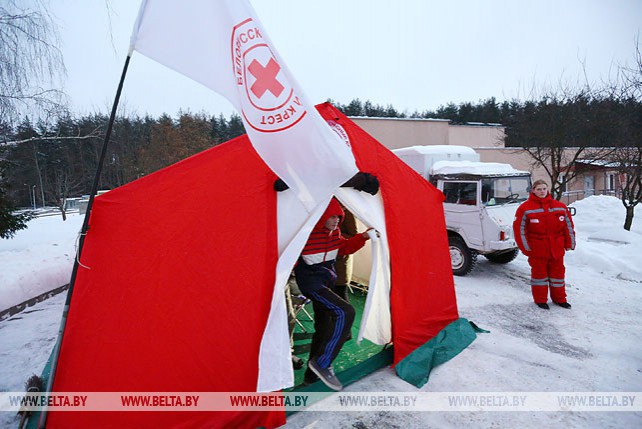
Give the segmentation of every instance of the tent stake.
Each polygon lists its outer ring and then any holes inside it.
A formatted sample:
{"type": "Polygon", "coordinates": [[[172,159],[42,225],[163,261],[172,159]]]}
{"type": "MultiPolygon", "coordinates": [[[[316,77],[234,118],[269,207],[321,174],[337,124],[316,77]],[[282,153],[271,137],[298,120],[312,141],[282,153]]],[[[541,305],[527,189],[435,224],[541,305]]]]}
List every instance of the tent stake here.
{"type": "MultiPolygon", "coordinates": [[[[80,235],[77,253],[73,267],[68,291],[60,325],[57,340],[53,350],[49,377],[47,381],[46,392],[48,393],[52,391],[63,336],[65,329],[72,295],[73,291],[86,234],[89,228],[89,219],[94,200],[97,193],[101,174],[108,147],[125,78],[131,57],[129,54],[126,58],[112,108],[102,148],[101,154],[94,179],[80,235]]],[[[46,405],[40,415],[38,426],[39,429],[45,428],[48,414],[48,410],[46,405]]]]}

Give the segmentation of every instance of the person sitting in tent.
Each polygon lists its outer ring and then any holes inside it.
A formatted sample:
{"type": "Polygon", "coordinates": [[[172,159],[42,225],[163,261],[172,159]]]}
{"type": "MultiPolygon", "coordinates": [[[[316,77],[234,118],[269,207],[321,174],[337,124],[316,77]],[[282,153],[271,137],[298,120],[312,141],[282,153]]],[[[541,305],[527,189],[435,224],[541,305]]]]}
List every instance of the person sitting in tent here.
{"type": "MultiPolygon", "coordinates": [[[[338,255],[336,259],[335,268],[337,277],[333,291],[347,302],[350,302],[348,294],[350,287],[353,269],[353,255],[338,255]]],[[[358,234],[357,221],[354,215],[342,205],[344,215],[339,227],[341,234],[344,238],[348,239],[358,234]]],[[[346,341],[352,340],[352,335],[349,331],[346,341]]]]}
{"type": "Polygon", "coordinates": [[[341,349],[350,332],[355,315],[355,310],[350,304],[334,292],[334,287],[337,276],[334,266],[337,255],[350,255],[364,246],[369,237],[368,230],[349,239],[343,237],[339,229],[344,213],[338,201],[334,197],[313,230],[294,269],[297,283],[303,295],[312,300],[314,312],[315,326],[307,368],[304,378],[304,383],[309,384],[315,382],[319,377],[329,388],[338,391],[344,388],[335,374],[331,365],[341,349]]]}
{"type": "MultiPolygon", "coordinates": [[[[335,266],[335,270],[337,274],[337,278],[334,290],[340,297],[349,302],[348,292],[349,286],[351,282],[353,269],[353,259],[352,255],[339,255],[336,260],[335,266]]],[[[341,234],[344,238],[350,238],[358,234],[357,221],[354,215],[342,205],[344,215],[339,227],[341,234]]]]}

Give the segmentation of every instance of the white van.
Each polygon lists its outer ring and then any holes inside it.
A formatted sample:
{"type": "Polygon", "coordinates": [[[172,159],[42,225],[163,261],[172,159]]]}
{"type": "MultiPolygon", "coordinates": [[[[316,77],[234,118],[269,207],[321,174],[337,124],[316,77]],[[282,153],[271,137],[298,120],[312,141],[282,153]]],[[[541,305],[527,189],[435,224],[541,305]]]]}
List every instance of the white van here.
{"type": "Polygon", "coordinates": [[[528,198],[531,187],[531,177],[529,172],[516,170],[508,164],[480,162],[480,157],[472,148],[461,146],[447,146],[416,146],[393,150],[399,157],[418,173],[444,193],[445,197],[444,206],[445,217],[449,240],[452,268],[455,275],[465,276],[475,267],[477,254],[482,254],[492,262],[504,264],[513,260],[518,254],[518,248],[512,234],[512,224],[518,205],[528,198]]]}

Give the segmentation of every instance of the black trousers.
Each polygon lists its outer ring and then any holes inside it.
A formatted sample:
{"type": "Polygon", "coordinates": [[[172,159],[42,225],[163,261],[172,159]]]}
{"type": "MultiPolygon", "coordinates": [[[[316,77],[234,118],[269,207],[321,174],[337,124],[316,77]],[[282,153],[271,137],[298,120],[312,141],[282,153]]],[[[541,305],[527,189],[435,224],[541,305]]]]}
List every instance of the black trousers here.
{"type": "Polygon", "coordinates": [[[340,351],[343,345],[347,340],[355,318],[355,310],[351,305],[328,288],[325,287],[317,291],[311,293],[308,297],[312,300],[315,317],[315,331],[313,335],[310,353],[310,359],[315,359],[321,367],[326,368],[330,366],[340,351]]]}
{"type": "Polygon", "coordinates": [[[348,302],[336,294],[333,290],[336,277],[333,261],[312,265],[306,265],[301,259],[294,270],[297,283],[303,295],[312,300],[315,317],[315,331],[313,335],[310,353],[310,360],[314,358],[323,369],[329,367],[340,351],[343,345],[348,338],[355,316],[355,310],[348,302]]]}

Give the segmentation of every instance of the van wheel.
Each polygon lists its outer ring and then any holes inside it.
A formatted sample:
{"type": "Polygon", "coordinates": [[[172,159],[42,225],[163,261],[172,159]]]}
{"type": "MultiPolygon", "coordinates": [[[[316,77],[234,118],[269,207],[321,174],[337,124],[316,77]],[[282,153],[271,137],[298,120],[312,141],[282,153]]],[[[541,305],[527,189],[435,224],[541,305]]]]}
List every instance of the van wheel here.
{"type": "Polygon", "coordinates": [[[517,256],[519,252],[518,248],[511,251],[499,253],[500,254],[494,253],[483,255],[491,262],[501,264],[505,264],[510,262],[514,260],[517,256]]]}
{"type": "Polygon", "coordinates": [[[452,270],[454,275],[461,276],[467,275],[475,266],[477,257],[477,252],[470,250],[461,237],[451,236],[449,238],[449,246],[452,270]]]}

